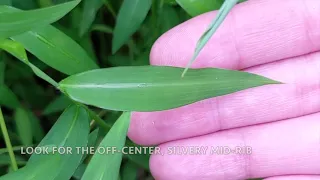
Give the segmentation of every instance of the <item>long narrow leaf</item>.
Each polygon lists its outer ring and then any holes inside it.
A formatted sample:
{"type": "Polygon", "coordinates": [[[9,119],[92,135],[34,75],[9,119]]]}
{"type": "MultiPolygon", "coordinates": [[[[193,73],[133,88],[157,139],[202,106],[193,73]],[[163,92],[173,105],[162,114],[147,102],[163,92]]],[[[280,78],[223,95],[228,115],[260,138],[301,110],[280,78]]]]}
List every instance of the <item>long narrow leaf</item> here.
{"type": "Polygon", "coordinates": [[[117,180],[118,178],[121,163],[122,159],[122,153],[121,151],[124,146],[129,125],[130,119],[130,112],[125,112],[116,122],[109,132],[102,141],[97,149],[96,153],[95,153],[90,162],[81,180],[117,180]],[[107,147],[112,147],[116,148],[117,152],[113,153],[103,153],[103,151],[99,151],[99,148],[106,150],[107,147]]]}
{"type": "Polygon", "coordinates": [[[55,178],[55,169],[59,168],[61,162],[60,160],[60,156],[57,154],[53,155],[49,154],[50,155],[45,155],[43,156],[47,158],[40,163],[42,164],[36,164],[28,165],[22,168],[17,171],[7,174],[6,175],[1,177],[1,180],[21,180],[19,179],[28,180],[43,180],[45,179],[50,180],[54,180],[55,178]]]}
{"type": "Polygon", "coordinates": [[[17,133],[20,138],[20,142],[21,141],[23,145],[28,146],[32,145],[33,135],[32,130],[32,126],[31,121],[28,114],[26,110],[21,108],[17,108],[15,112],[14,117],[16,125],[17,133]]]}
{"type": "Polygon", "coordinates": [[[20,105],[19,101],[17,97],[6,85],[2,84],[0,84],[0,106],[3,106],[8,107],[12,109],[14,109],[20,106],[20,105]]]}
{"type": "MultiPolygon", "coordinates": [[[[72,39],[62,32],[56,28],[50,25],[48,25],[43,27],[34,29],[31,31],[11,37],[11,39],[21,43],[25,49],[26,49],[45,63],[54,68],[64,73],[69,75],[78,73],[89,70],[98,68],[93,59],[89,57],[87,53],[83,49],[83,48],[72,39]]],[[[13,12],[23,12],[20,10],[12,7],[6,6],[1,6],[2,11],[13,12]]]]}
{"type": "Polygon", "coordinates": [[[96,14],[99,9],[103,4],[103,0],[84,0],[83,4],[83,8],[82,17],[80,24],[80,36],[83,36],[89,29],[95,18],[96,14]]]}
{"type": "Polygon", "coordinates": [[[193,62],[194,62],[201,51],[210,39],[220,26],[233,7],[236,5],[239,0],[225,0],[225,1],[219,10],[219,11],[212,23],[210,24],[208,28],[203,34],[198,41],[194,54],[190,61],[188,63],[185,69],[182,74],[182,78],[191,66],[193,62]]]}
{"type": "Polygon", "coordinates": [[[98,68],[94,61],[80,45],[59,30],[50,25],[42,28],[35,29],[31,31],[11,38],[19,42],[30,52],[40,59],[40,60],[59,71],[69,75],[78,73],[83,72],[89,70],[98,68]]]}
{"type": "Polygon", "coordinates": [[[33,112],[29,110],[30,111],[27,111],[29,119],[30,119],[32,126],[32,131],[33,137],[36,142],[39,142],[44,138],[45,134],[43,128],[41,127],[40,120],[37,116],[35,116],[33,112]]]}
{"type": "Polygon", "coordinates": [[[112,42],[112,52],[115,53],[121,46],[127,42],[132,34],[136,32],[146,17],[149,10],[151,6],[152,2],[151,0],[124,0],[122,5],[119,11],[116,22],[116,25],[114,29],[114,34],[112,42]]]}
{"type": "MultiPolygon", "coordinates": [[[[49,132],[45,137],[40,143],[37,147],[49,147],[47,146],[56,147],[61,147],[66,150],[68,147],[71,153],[61,153],[55,152],[60,155],[56,157],[60,159],[59,167],[54,169],[50,169],[50,174],[54,174],[54,179],[69,179],[73,174],[79,165],[83,155],[83,153],[81,153],[81,149],[78,150],[77,147],[86,147],[88,139],[89,131],[89,117],[87,111],[83,108],[75,105],[68,108],[61,116],[49,132]]],[[[37,164],[42,165],[40,164],[48,159],[48,157],[41,154],[33,154],[30,158],[27,165],[37,164]]]]}
{"type": "Polygon", "coordinates": [[[65,15],[77,5],[81,0],[75,0],[69,2],[46,8],[39,9],[26,11],[12,12],[5,11],[5,12],[0,11],[0,39],[8,38],[12,36],[17,35],[30,30],[34,28],[50,24],[58,20],[65,15]]]}
{"type": "Polygon", "coordinates": [[[254,87],[270,84],[276,84],[277,82],[267,78],[245,72],[210,68],[206,69],[191,69],[187,76],[183,78],[180,77],[183,68],[152,66],[141,66],[139,67],[119,67],[95,70],[90,71],[71,76],[62,81],[59,88],[71,98],[77,101],[87,104],[107,109],[125,111],[156,111],[174,108],[212,97],[219,96],[254,87]]]}
{"type": "Polygon", "coordinates": [[[55,99],[44,109],[43,114],[44,115],[48,115],[54,113],[63,111],[65,109],[72,104],[72,101],[70,99],[63,95],[59,96],[55,99]]]}

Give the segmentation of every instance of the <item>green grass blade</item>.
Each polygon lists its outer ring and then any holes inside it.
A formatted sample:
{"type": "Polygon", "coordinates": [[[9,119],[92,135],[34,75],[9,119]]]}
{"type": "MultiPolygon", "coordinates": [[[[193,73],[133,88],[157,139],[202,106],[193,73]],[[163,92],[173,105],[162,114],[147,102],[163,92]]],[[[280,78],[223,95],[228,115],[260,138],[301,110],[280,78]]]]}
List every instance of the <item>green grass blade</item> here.
{"type": "Polygon", "coordinates": [[[4,53],[5,52],[1,52],[1,42],[0,45],[0,106],[4,106],[8,108],[15,109],[20,106],[20,103],[17,96],[15,95],[11,89],[4,84],[5,69],[6,65],[4,59],[6,57],[4,53]]]}
{"type": "Polygon", "coordinates": [[[41,180],[45,179],[50,180],[54,180],[55,178],[54,170],[59,168],[61,162],[60,160],[60,156],[57,154],[53,155],[44,155],[45,159],[40,163],[42,164],[36,164],[28,165],[22,168],[17,171],[7,174],[1,177],[1,180],[21,180],[19,179],[28,180],[41,180]]]}
{"type": "Polygon", "coordinates": [[[118,180],[119,172],[122,159],[122,155],[121,150],[124,146],[129,125],[130,121],[130,112],[124,112],[116,122],[108,133],[104,138],[100,144],[98,148],[106,149],[106,147],[117,147],[115,148],[121,152],[109,153],[102,153],[97,151],[92,158],[81,180],[118,180]]]}
{"type": "Polygon", "coordinates": [[[9,108],[14,109],[20,106],[20,103],[17,97],[12,91],[12,90],[7,87],[6,85],[2,84],[0,84],[0,106],[4,106],[9,108]]]}
{"type": "Polygon", "coordinates": [[[219,10],[219,11],[212,23],[210,24],[208,28],[200,38],[198,41],[194,54],[190,61],[188,63],[185,69],[182,74],[182,78],[191,66],[193,62],[194,62],[201,51],[210,39],[220,26],[227,16],[231,10],[237,3],[240,0],[225,0],[225,1],[219,10]]]}
{"type": "Polygon", "coordinates": [[[48,115],[59,112],[63,111],[65,109],[72,104],[72,102],[69,98],[64,95],[60,95],[49,104],[47,105],[42,114],[44,115],[48,115]]]}
{"type": "Polygon", "coordinates": [[[0,40],[0,49],[3,49],[17,58],[29,66],[37,76],[43,79],[52,85],[56,87],[58,86],[57,82],[55,82],[52,78],[47,75],[42,71],[38,68],[29,62],[26,52],[24,48],[20,43],[11,40],[3,39],[5,40],[0,40]]]}
{"type": "Polygon", "coordinates": [[[95,18],[97,12],[103,4],[103,0],[83,0],[83,7],[82,18],[80,24],[80,33],[79,31],[80,36],[82,36],[86,33],[87,33],[95,18]]]}
{"type": "MultiPolygon", "coordinates": [[[[97,139],[99,134],[99,129],[96,129],[89,134],[87,147],[91,149],[95,149],[97,143],[97,139]]],[[[89,154],[93,154],[89,151],[89,153],[85,152],[84,154],[83,152],[83,158],[82,156],[81,165],[85,159],[86,159],[89,154]]]]}
{"type": "Polygon", "coordinates": [[[73,178],[77,180],[80,180],[82,177],[87,167],[87,164],[80,164],[77,169],[73,175],[73,178]]]}
{"type": "MultiPolygon", "coordinates": [[[[69,75],[78,73],[89,70],[99,68],[95,62],[87,53],[82,47],[71,38],[56,28],[50,25],[48,25],[40,28],[36,28],[30,31],[10,38],[22,44],[24,48],[37,57],[42,61],[52,67],[59,71],[69,75]]],[[[3,11],[16,12],[24,12],[12,7],[2,6],[3,11]]]]}
{"type": "Polygon", "coordinates": [[[32,132],[34,140],[38,143],[39,142],[44,138],[45,134],[43,129],[40,123],[40,119],[38,119],[38,117],[34,115],[34,113],[32,111],[28,110],[27,112],[32,125],[32,132]]]}
{"type": "Polygon", "coordinates": [[[273,80],[253,74],[245,72],[220,69],[211,68],[197,69],[190,69],[188,74],[183,78],[180,77],[183,68],[154,66],[139,66],[135,67],[119,67],[95,70],[90,71],[71,76],[60,82],[60,89],[70,97],[76,101],[106,109],[122,111],[154,111],[170,109],[193,103],[205,99],[228,94],[250,88],[270,84],[275,84],[280,83],[273,80]]]}
{"type": "Polygon", "coordinates": [[[119,50],[121,46],[125,44],[129,39],[131,35],[132,35],[137,31],[144,20],[146,18],[147,14],[151,7],[152,1],[150,0],[124,0],[117,17],[116,24],[114,30],[114,34],[112,42],[112,52],[114,53],[119,50]]]}
{"type": "MultiPolygon", "coordinates": [[[[50,169],[50,173],[54,179],[69,179],[73,174],[77,168],[81,161],[83,155],[80,150],[80,152],[78,152],[76,147],[86,147],[88,139],[89,131],[89,117],[87,111],[83,108],[79,106],[73,105],[66,109],[52,128],[42,141],[40,143],[37,147],[49,147],[47,146],[56,147],[62,147],[66,148],[69,147],[72,153],[62,153],[64,154],[57,153],[60,160],[59,167],[54,169],[50,169]]],[[[34,164],[40,164],[48,159],[48,157],[41,154],[33,154],[30,158],[27,166],[34,164]]]]}
{"type": "Polygon", "coordinates": [[[6,149],[9,155],[11,166],[13,171],[16,171],[18,168],[16,158],[14,154],[14,151],[11,142],[8,132],[5,120],[4,119],[4,118],[1,107],[0,108],[0,125],[3,139],[6,145],[6,149]]]}
{"type": "Polygon", "coordinates": [[[17,36],[11,37],[16,41],[20,42],[27,50],[37,57],[42,61],[55,69],[59,71],[69,75],[78,73],[83,72],[89,70],[99,68],[91,57],[84,51],[82,47],[69,37],[57,29],[52,26],[44,26],[46,27],[35,29],[31,31],[17,36]]]}
{"type": "Polygon", "coordinates": [[[22,144],[23,145],[27,146],[28,145],[32,145],[33,143],[33,139],[32,126],[31,121],[27,112],[27,111],[21,108],[17,108],[14,114],[14,117],[16,126],[16,130],[22,144]]]}
{"type": "Polygon", "coordinates": [[[33,10],[26,11],[12,12],[4,12],[0,11],[0,39],[8,38],[12,36],[17,35],[30,30],[34,28],[39,27],[50,24],[60,19],[75,7],[81,0],[75,0],[69,2],[45,8],[33,10]]]}
{"type": "Polygon", "coordinates": [[[190,15],[194,17],[199,15],[210,11],[219,9],[223,3],[225,1],[223,0],[176,0],[177,3],[190,15]]]}

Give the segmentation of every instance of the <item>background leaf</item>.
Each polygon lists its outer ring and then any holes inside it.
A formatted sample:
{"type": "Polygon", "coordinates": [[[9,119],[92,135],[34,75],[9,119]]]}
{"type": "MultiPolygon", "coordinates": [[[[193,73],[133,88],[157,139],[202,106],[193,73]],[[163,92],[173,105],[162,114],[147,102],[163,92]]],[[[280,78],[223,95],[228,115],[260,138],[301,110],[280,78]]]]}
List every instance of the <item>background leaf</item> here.
{"type": "MultiPolygon", "coordinates": [[[[117,151],[115,154],[107,153],[100,153],[96,152],[92,158],[83,176],[82,180],[117,180],[118,178],[122,157],[122,153],[117,151]]],[[[109,147],[116,147],[120,151],[124,146],[128,129],[130,120],[130,112],[124,112],[121,116],[116,122],[100,144],[98,148],[100,147],[104,148],[109,147]]]]}
{"type": "Polygon", "coordinates": [[[54,170],[59,168],[61,162],[60,161],[60,156],[56,154],[54,155],[45,155],[47,158],[42,161],[41,165],[37,164],[28,165],[22,168],[17,171],[13,172],[1,177],[1,180],[16,180],[20,179],[27,180],[41,180],[46,179],[51,180],[55,179],[55,172],[54,170]]]}
{"type": "Polygon", "coordinates": [[[40,123],[40,121],[37,116],[34,115],[32,111],[28,110],[30,111],[27,111],[29,119],[30,119],[32,131],[33,137],[36,142],[39,142],[43,139],[45,135],[44,131],[40,123]]]}
{"type": "Polygon", "coordinates": [[[75,172],[73,176],[73,178],[78,179],[80,180],[82,177],[87,167],[87,164],[80,164],[75,172]]]}
{"type": "MultiPolygon", "coordinates": [[[[50,174],[54,174],[54,179],[69,179],[73,174],[79,165],[82,158],[82,153],[77,152],[77,147],[86,147],[87,145],[89,130],[89,118],[88,114],[85,109],[79,106],[73,105],[66,109],[52,128],[42,141],[40,143],[37,147],[44,147],[46,146],[71,148],[71,153],[60,154],[55,158],[59,158],[59,167],[54,169],[50,169],[50,174]]],[[[28,162],[27,166],[31,164],[38,164],[46,161],[48,157],[42,154],[33,154],[30,158],[28,162]]]]}
{"type": "MultiPolygon", "coordinates": [[[[97,141],[99,130],[100,129],[97,129],[93,131],[89,134],[88,140],[87,147],[91,148],[95,148],[97,141]]],[[[81,162],[81,164],[90,153],[85,153],[87,152],[83,153],[83,156],[81,162]]]]}
{"type": "Polygon", "coordinates": [[[151,6],[152,2],[151,0],[124,0],[117,17],[116,25],[114,29],[114,34],[112,42],[112,52],[115,53],[121,46],[127,42],[132,34],[135,33],[142,23],[146,17],[147,14],[151,6]]]}
{"type": "Polygon", "coordinates": [[[211,11],[219,9],[222,4],[223,4],[224,0],[176,0],[177,3],[190,15],[194,17],[195,16],[211,11]]]}
{"type": "Polygon", "coordinates": [[[80,36],[83,36],[89,29],[95,18],[97,12],[102,5],[104,0],[83,0],[83,6],[82,17],[80,25],[80,36]]]}
{"type": "Polygon", "coordinates": [[[72,102],[69,98],[64,95],[61,95],[59,96],[55,99],[47,106],[46,107],[43,112],[43,115],[48,115],[54,113],[60,112],[62,111],[72,104],[72,102]]]}
{"type": "Polygon", "coordinates": [[[42,61],[52,67],[64,73],[69,75],[74,74],[85,71],[98,68],[93,59],[91,59],[85,51],[74,41],[63,33],[57,29],[51,26],[47,26],[35,29],[31,31],[11,38],[23,44],[26,49],[37,57],[42,61]]]}
{"type": "Polygon", "coordinates": [[[270,84],[274,84],[278,82],[256,75],[244,72],[211,68],[203,69],[191,69],[187,76],[182,79],[179,74],[182,72],[183,68],[151,66],[122,67],[94,70],[71,76],[59,83],[61,89],[73,99],[79,102],[107,109],[125,111],[156,111],[174,108],[212,97],[219,96],[254,87],[270,84]]]}
{"type": "Polygon", "coordinates": [[[2,84],[0,84],[0,105],[3,106],[8,107],[14,109],[20,106],[20,104],[17,97],[16,96],[6,85],[2,84]]]}
{"type": "Polygon", "coordinates": [[[14,119],[15,119],[17,134],[18,134],[23,145],[32,145],[33,134],[32,133],[32,124],[28,114],[25,110],[21,108],[17,108],[15,112],[14,119]]]}
{"type": "Polygon", "coordinates": [[[2,12],[3,8],[0,8],[0,39],[4,39],[24,32],[32,29],[33,28],[53,23],[65,15],[77,5],[81,0],[75,0],[70,2],[50,7],[35,10],[14,12],[2,12]]]}

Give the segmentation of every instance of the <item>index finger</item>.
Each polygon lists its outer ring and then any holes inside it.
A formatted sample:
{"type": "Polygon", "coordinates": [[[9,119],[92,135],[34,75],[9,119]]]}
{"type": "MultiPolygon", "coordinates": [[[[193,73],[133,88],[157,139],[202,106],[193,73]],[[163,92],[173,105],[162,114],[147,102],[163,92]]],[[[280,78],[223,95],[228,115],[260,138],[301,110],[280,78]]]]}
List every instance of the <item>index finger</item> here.
{"type": "MultiPolygon", "coordinates": [[[[194,63],[192,67],[198,68],[203,67],[213,67],[233,69],[241,69],[287,58],[301,55],[320,50],[320,30],[320,19],[319,15],[320,11],[320,1],[316,0],[284,0],[280,1],[276,0],[253,0],[238,5],[234,8],[223,23],[204,48],[194,63]]],[[[215,16],[216,12],[210,12],[192,19],[176,27],[160,37],[154,45],[150,56],[151,64],[158,65],[185,67],[187,63],[192,57],[197,41],[215,16]]]]}

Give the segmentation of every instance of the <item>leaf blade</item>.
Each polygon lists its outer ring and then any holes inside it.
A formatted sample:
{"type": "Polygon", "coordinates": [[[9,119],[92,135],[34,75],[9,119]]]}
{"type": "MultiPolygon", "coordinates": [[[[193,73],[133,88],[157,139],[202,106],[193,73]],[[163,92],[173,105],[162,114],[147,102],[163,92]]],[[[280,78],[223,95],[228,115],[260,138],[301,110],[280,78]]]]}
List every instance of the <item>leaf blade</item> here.
{"type": "Polygon", "coordinates": [[[0,105],[3,106],[8,107],[12,109],[14,109],[20,106],[20,103],[17,97],[6,85],[2,84],[0,86],[0,105]]]}
{"type": "Polygon", "coordinates": [[[60,89],[66,93],[71,99],[80,102],[111,110],[128,111],[156,111],[174,108],[193,103],[201,100],[232,93],[238,91],[268,84],[277,84],[278,82],[257,75],[239,71],[209,68],[203,69],[190,69],[190,73],[183,78],[180,77],[183,68],[152,66],[137,66],[135,67],[119,67],[95,70],[90,71],[71,76],[60,82],[60,89]]]}
{"type": "Polygon", "coordinates": [[[148,12],[151,7],[152,1],[148,0],[124,0],[117,17],[116,24],[114,30],[114,36],[112,42],[112,52],[113,54],[120,49],[120,47],[128,41],[131,35],[135,33],[138,29],[146,17],[148,12]]]}
{"type": "Polygon", "coordinates": [[[218,12],[218,13],[211,23],[208,28],[203,34],[198,41],[195,49],[194,54],[188,63],[182,74],[182,78],[183,77],[196,59],[199,54],[204,47],[223,22],[233,7],[236,5],[239,0],[225,0],[218,12]]]}
{"type": "Polygon", "coordinates": [[[66,35],[59,30],[50,25],[42,28],[35,29],[32,31],[12,37],[12,39],[17,41],[21,43],[26,49],[37,57],[42,61],[57,70],[61,72],[69,75],[78,73],[89,70],[98,68],[97,64],[94,61],[76,42],[66,35]]]}
{"type": "Polygon", "coordinates": [[[42,114],[44,115],[48,115],[54,113],[63,111],[65,109],[72,104],[72,101],[70,99],[63,95],[61,95],[55,99],[49,104],[47,105],[42,114]]]}
{"type": "Polygon", "coordinates": [[[21,108],[17,108],[15,112],[14,117],[16,125],[17,134],[19,135],[21,143],[26,146],[31,145],[32,145],[33,136],[32,129],[31,121],[27,112],[27,111],[21,108]]]}
{"type": "Polygon", "coordinates": [[[41,26],[50,24],[56,21],[61,18],[65,15],[77,5],[81,0],[75,0],[73,1],[45,8],[33,10],[17,12],[7,12],[9,11],[1,12],[0,10],[0,39],[4,39],[16,35],[20,34],[33,28],[41,26]]]}
{"type": "MultiPolygon", "coordinates": [[[[102,154],[96,152],[92,158],[81,180],[117,180],[118,178],[122,157],[122,152],[116,152],[116,154],[112,154],[108,153],[106,154],[100,153],[102,154]]],[[[105,137],[100,144],[98,148],[101,147],[116,147],[117,150],[121,150],[124,146],[129,125],[130,119],[130,112],[125,112],[116,122],[109,132],[105,137]]]]}
{"type": "Polygon", "coordinates": [[[27,165],[19,170],[5,175],[1,177],[1,180],[23,179],[26,180],[40,180],[47,179],[52,180],[54,179],[54,175],[52,169],[60,168],[59,167],[60,163],[60,159],[55,157],[57,157],[57,155],[46,155],[47,158],[43,161],[42,161],[41,165],[37,164],[27,165]]]}
{"type": "MultiPolygon", "coordinates": [[[[77,168],[81,161],[83,155],[77,152],[77,147],[86,147],[89,133],[89,117],[87,111],[83,108],[76,105],[72,105],[65,110],[51,129],[45,137],[40,143],[37,147],[62,147],[67,148],[69,147],[72,153],[66,153],[62,154],[56,153],[58,155],[57,158],[59,158],[59,167],[54,169],[50,169],[50,174],[52,175],[52,179],[69,179],[73,174],[77,168]]],[[[27,166],[34,164],[38,164],[47,160],[49,156],[45,156],[42,154],[33,154],[30,158],[28,162],[27,166]]]]}
{"type": "Polygon", "coordinates": [[[103,1],[101,0],[84,0],[83,8],[82,17],[80,24],[80,28],[79,32],[80,36],[83,36],[89,29],[95,18],[97,12],[103,4],[103,1]]]}

